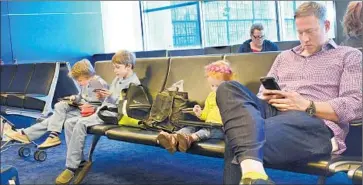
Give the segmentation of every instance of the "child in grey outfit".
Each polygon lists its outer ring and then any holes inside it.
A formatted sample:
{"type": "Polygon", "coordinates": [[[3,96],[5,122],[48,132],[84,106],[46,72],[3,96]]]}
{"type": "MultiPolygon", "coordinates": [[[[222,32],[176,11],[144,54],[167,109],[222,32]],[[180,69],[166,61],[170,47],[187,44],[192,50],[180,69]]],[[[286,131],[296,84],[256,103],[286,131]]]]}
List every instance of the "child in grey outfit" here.
{"type": "Polygon", "coordinates": [[[96,96],[96,93],[92,91],[96,88],[103,88],[108,89],[108,84],[100,77],[95,74],[95,71],[91,64],[87,59],[83,59],[83,60],[76,62],[70,71],[69,76],[76,80],[78,85],[82,88],[79,94],[68,97],[69,101],[61,101],[55,104],[54,109],[53,115],[44,120],[39,123],[33,125],[18,132],[11,130],[5,133],[8,137],[12,139],[26,144],[41,137],[42,136],[47,133],[50,133],[48,138],[44,142],[37,147],[39,148],[48,148],[56,146],[62,143],[59,136],[62,130],[64,122],[68,119],[81,117],[80,108],[87,106],[96,108],[97,104],[94,103],[103,101],[101,98],[96,96]],[[77,105],[81,105],[80,107],[69,105],[70,101],[77,105]],[[93,87],[92,85],[96,86],[98,87],[93,87]]]}

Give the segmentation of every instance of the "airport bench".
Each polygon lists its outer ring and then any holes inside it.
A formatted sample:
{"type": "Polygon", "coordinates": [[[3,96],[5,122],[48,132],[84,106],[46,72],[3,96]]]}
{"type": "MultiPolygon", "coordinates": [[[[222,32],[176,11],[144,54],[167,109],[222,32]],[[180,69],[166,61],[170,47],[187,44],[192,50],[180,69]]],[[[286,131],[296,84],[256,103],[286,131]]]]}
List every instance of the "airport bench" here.
{"type": "MultiPolygon", "coordinates": [[[[203,105],[205,99],[210,91],[205,79],[203,72],[203,67],[209,63],[224,58],[230,61],[231,65],[236,72],[237,80],[246,86],[256,94],[260,85],[259,78],[266,75],[279,52],[268,52],[262,53],[235,54],[214,56],[202,56],[151,58],[137,59],[135,69],[135,71],[139,77],[143,86],[147,88],[154,100],[157,93],[174,83],[180,80],[184,80],[184,91],[188,92],[189,99],[194,102],[203,105]]],[[[361,149],[354,152],[350,152],[349,155],[339,155],[323,156],[318,158],[298,162],[290,164],[272,165],[266,164],[266,167],[275,169],[316,175],[320,176],[318,184],[325,184],[325,178],[330,176],[337,172],[342,171],[347,172],[351,169],[360,165],[362,156],[361,149]]],[[[143,129],[112,125],[97,125],[89,129],[87,133],[95,135],[94,136],[89,155],[89,159],[92,160],[92,156],[98,141],[102,135],[110,139],[154,146],[159,146],[156,142],[157,132],[143,129]]],[[[194,143],[187,153],[223,158],[225,144],[223,140],[214,139],[210,139],[206,141],[194,143]]],[[[115,76],[109,73],[112,69],[111,61],[99,61],[95,63],[96,73],[110,83],[115,76]]],[[[354,135],[351,143],[347,143],[348,147],[357,148],[362,147],[361,120],[357,123],[352,125],[351,130],[358,131],[356,135],[354,135]]],[[[349,133],[348,137],[352,137],[349,133]]]]}
{"type": "Polygon", "coordinates": [[[52,106],[56,103],[58,98],[73,94],[77,94],[79,90],[74,81],[67,76],[70,69],[69,63],[64,62],[57,62],[53,63],[41,63],[1,65],[1,114],[14,114],[37,118],[44,116],[46,116],[52,112],[52,106]]]}

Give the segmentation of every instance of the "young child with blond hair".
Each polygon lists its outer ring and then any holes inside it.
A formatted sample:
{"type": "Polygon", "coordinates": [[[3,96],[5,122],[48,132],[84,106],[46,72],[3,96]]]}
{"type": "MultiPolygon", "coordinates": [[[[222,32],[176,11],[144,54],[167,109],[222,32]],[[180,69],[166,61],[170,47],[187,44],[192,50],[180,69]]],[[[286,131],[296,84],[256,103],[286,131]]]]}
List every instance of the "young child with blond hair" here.
{"type": "MultiPolygon", "coordinates": [[[[194,105],[193,111],[198,118],[206,122],[215,123],[220,123],[222,126],[222,122],[218,107],[216,103],[216,91],[219,85],[225,81],[230,81],[234,79],[234,74],[228,62],[224,60],[220,60],[205,66],[205,74],[208,83],[212,91],[210,92],[205,101],[205,105],[203,110],[199,105],[194,105]]],[[[177,131],[175,134],[170,134],[164,131],[160,132],[157,138],[157,142],[171,153],[173,154],[177,149],[182,152],[186,152],[190,148],[191,144],[198,141],[205,140],[211,138],[223,138],[223,133],[222,129],[212,128],[201,128],[190,126],[186,126],[177,131]]]]}
{"type": "Polygon", "coordinates": [[[68,75],[75,80],[80,87],[81,91],[78,95],[73,95],[66,98],[71,101],[76,105],[80,105],[79,107],[70,105],[68,102],[64,101],[57,102],[54,106],[54,111],[52,115],[44,120],[27,128],[23,129],[19,132],[13,130],[9,130],[4,134],[11,139],[26,144],[39,138],[45,134],[49,132],[49,137],[41,144],[37,147],[41,149],[53,147],[62,143],[59,136],[62,130],[64,122],[68,119],[76,117],[81,117],[81,109],[87,107],[88,109],[92,108],[94,109],[98,106],[97,102],[101,102],[103,100],[101,98],[97,98],[95,92],[93,92],[95,88],[104,88],[108,89],[108,84],[101,77],[97,76],[94,69],[89,60],[84,59],[75,63],[68,75]],[[97,85],[99,87],[92,87],[93,84],[97,85]]]}

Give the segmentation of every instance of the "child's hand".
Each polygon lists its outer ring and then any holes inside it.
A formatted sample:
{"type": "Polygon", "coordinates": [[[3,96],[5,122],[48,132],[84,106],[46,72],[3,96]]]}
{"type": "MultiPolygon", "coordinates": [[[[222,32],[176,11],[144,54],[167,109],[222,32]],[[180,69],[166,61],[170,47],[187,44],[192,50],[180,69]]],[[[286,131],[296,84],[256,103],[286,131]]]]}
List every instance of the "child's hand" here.
{"type": "Polygon", "coordinates": [[[101,89],[103,90],[96,91],[96,96],[99,100],[102,99],[103,99],[111,95],[111,92],[110,91],[106,89],[101,89]]]}
{"type": "Polygon", "coordinates": [[[94,107],[94,106],[88,103],[86,103],[81,105],[80,104],[79,108],[82,109],[94,107]]]}
{"type": "Polygon", "coordinates": [[[200,117],[202,112],[202,108],[198,105],[195,105],[193,109],[193,111],[197,117],[200,117]]]}
{"type": "Polygon", "coordinates": [[[58,99],[58,101],[74,101],[75,100],[75,96],[73,94],[72,96],[68,96],[61,98],[58,99]]]}

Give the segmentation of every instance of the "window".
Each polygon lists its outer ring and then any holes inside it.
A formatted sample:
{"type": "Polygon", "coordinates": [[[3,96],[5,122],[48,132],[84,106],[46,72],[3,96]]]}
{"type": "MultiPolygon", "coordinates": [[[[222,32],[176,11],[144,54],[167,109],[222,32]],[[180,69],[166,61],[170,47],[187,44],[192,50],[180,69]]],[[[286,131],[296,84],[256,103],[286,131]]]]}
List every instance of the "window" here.
{"type": "MultiPolygon", "coordinates": [[[[201,45],[200,31],[199,22],[199,13],[198,8],[199,8],[198,4],[194,4],[196,5],[193,5],[177,8],[171,10],[172,15],[173,37],[173,44],[174,48],[179,48],[200,47],[201,45]]],[[[172,4],[176,5],[177,4],[181,2],[176,1],[172,1],[172,4]]]]}
{"type": "Polygon", "coordinates": [[[101,1],[102,15],[102,24],[104,43],[105,52],[110,53],[115,52],[121,49],[127,49],[133,51],[138,51],[143,50],[143,42],[142,35],[139,3],[136,1],[101,1]]]}
{"type": "Polygon", "coordinates": [[[254,23],[260,23],[264,25],[266,35],[268,39],[277,41],[277,28],[276,24],[275,1],[209,1],[202,4],[204,30],[204,46],[218,46],[225,45],[240,44],[250,38],[250,26],[254,23]]]}
{"type": "Polygon", "coordinates": [[[144,31],[145,49],[148,50],[171,49],[178,48],[192,48],[201,47],[201,39],[199,17],[199,6],[198,2],[182,1],[142,1],[144,22],[144,31]]]}
{"type": "MultiPolygon", "coordinates": [[[[113,51],[117,48],[124,47],[131,48],[135,50],[142,48],[145,50],[159,50],[184,49],[241,44],[246,40],[250,38],[250,28],[253,23],[261,23],[264,27],[264,31],[267,39],[274,41],[298,40],[295,23],[293,16],[296,8],[305,1],[215,1],[205,0],[203,1],[129,1],[117,3],[102,2],[103,20],[103,26],[106,51],[113,51]]],[[[335,18],[335,10],[333,1],[317,1],[326,5],[328,13],[327,17],[331,22],[331,29],[328,35],[333,39],[335,36],[336,25],[335,18]]]]}
{"type": "MultiPolygon", "coordinates": [[[[302,4],[302,3],[307,1],[279,1],[280,23],[282,29],[280,29],[281,40],[285,41],[292,40],[296,40],[298,39],[295,24],[294,17],[294,13],[298,6],[302,4]]],[[[331,24],[331,28],[328,34],[330,38],[334,38],[335,36],[335,10],[334,6],[333,1],[315,1],[317,2],[325,5],[327,9],[327,19],[330,20],[331,24]]]]}

